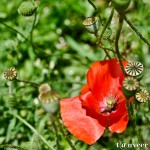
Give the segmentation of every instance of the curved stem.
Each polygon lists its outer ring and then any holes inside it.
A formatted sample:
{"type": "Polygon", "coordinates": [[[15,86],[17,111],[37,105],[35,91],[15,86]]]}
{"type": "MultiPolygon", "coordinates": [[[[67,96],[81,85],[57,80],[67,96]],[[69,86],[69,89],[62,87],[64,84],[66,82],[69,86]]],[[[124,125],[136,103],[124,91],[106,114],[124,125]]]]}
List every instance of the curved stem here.
{"type": "Polygon", "coordinates": [[[118,59],[122,70],[124,74],[125,75],[126,75],[123,64],[121,59],[121,55],[119,51],[119,47],[118,44],[121,32],[123,24],[123,20],[122,16],[119,16],[119,23],[116,34],[115,44],[115,48],[118,59]]]}
{"type": "MultiPolygon", "coordinates": [[[[57,150],[60,150],[59,137],[57,127],[54,120],[52,121],[52,125],[53,125],[55,131],[56,137],[56,144],[57,150]]],[[[51,118],[53,119],[53,116],[51,118]]]]}
{"type": "Polygon", "coordinates": [[[32,27],[30,33],[30,40],[32,46],[33,44],[33,30],[35,26],[36,19],[37,13],[35,13],[33,22],[32,27]]]}
{"type": "MultiPolygon", "coordinates": [[[[95,13],[98,14],[99,13],[97,8],[91,0],[88,0],[88,2],[92,5],[95,10],[95,13]]],[[[100,14],[98,16],[100,20],[101,23],[102,21],[100,14]]]]}
{"type": "Polygon", "coordinates": [[[100,42],[96,42],[97,45],[102,49],[103,49],[106,55],[110,60],[111,58],[111,57],[108,52],[108,49],[104,47],[102,47],[100,42]]]}
{"type": "Polygon", "coordinates": [[[0,22],[1,24],[10,29],[16,33],[20,34],[25,40],[28,40],[28,38],[19,31],[4,23],[5,22],[0,22]]]}
{"type": "Polygon", "coordinates": [[[37,87],[40,85],[38,84],[33,82],[22,80],[18,79],[14,80],[18,82],[23,82],[27,84],[31,84],[32,86],[37,87]]]}
{"type": "Polygon", "coordinates": [[[50,146],[48,142],[47,140],[46,142],[46,140],[38,131],[25,120],[17,114],[14,112],[10,110],[9,113],[10,114],[17,118],[18,119],[22,122],[29,128],[37,135],[38,135],[41,140],[48,146],[50,150],[56,150],[50,146]]]}
{"type": "Polygon", "coordinates": [[[140,38],[141,39],[149,46],[150,46],[150,44],[147,39],[143,37],[143,36],[136,28],[130,21],[131,20],[127,20],[129,19],[124,15],[123,14],[123,18],[128,24],[132,29],[140,38]]]}
{"type": "Polygon", "coordinates": [[[99,37],[99,41],[101,41],[101,39],[106,29],[110,23],[114,14],[114,8],[112,8],[109,18],[106,23],[101,32],[99,37]]]}
{"type": "Polygon", "coordinates": [[[76,150],[75,146],[74,146],[69,137],[68,137],[63,129],[62,125],[57,117],[53,117],[53,119],[57,121],[58,123],[59,128],[61,132],[66,139],[72,149],[72,150],[76,150]]]}

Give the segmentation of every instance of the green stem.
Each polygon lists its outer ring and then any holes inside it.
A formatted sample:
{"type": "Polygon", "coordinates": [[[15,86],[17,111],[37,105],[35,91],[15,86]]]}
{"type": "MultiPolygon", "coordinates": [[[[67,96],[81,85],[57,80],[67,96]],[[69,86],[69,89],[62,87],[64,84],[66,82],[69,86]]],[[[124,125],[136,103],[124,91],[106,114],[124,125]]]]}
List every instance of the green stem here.
{"type": "Polygon", "coordinates": [[[46,141],[46,140],[38,131],[25,120],[17,114],[14,112],[10,110],[9,113],[10,114],[17,118],[18,119],[23,123],[29,128],[37,135],[38,135],[41,140],[48,146],[50,150],[56,150],[54,148],[49,145],[48,141],[46,141]]]}
{"type": "Polygon", "coordinates": [[[30,84],[35,87],[39,87],[39,84],[33,82],[22,80],[18,79],[14,80],[18,82],[23,82],[27,84],[30,84]]]}
{"type": "Polygon", "coordinates": [[[98,42],[96,42],[97,45],[102,49],[103,49],[106,55],[110,60],[111,58],[111,57],[108,52],[108,49],[102,46],[102,43],[98,42]]]}
{"type": "Polygon", "coordinates": [[[99,14],[98,16],[100,20],[101,23],[102,21],[101,17],[99,13],[97,8],[91,0],[88,0],[88,2],[92,5],[95,10],[95,13],[98,14],[99,14]]]}
{"type": "Polygon", "coordinates": [[[58,122],[59,128],[60,130],[63,135],[66,139],[72,149],[72,150],[76,150],[75,146],[73,144],[68,136],[66,135],[64,129],[63,131],[62,125],[59,121],[59,119],[58,119],[55,117],[56,118],[52,117],[58,122]]]}
{"type": "Polygon", "coordinates": [[[0,22],[1,24],[10,29],[16,33],[20,34],[25,40],[28,40],[28,38],[19,31],[6,24],[2,22],[0,22]]]}
{"type": "Polygon", "coordinates": [[[54,120],[52,114],[51,117],[53,119],[52,124],[54,128],[56,136],[56,144],[57,150],[60,150],[59,138],[58,140],[59,137],[57,127],[54,120]]]}
{"type": "Polygon", "coordinates": [[[0,145],[0,148],[11,148],[19,150],[28,150],[21,147],[9,144],[2,144],[4,145],[0,145]]]}
{"type": "Polygon", "coordinates": [[[32,46],[34,47],[33,44],[33,30],[35,26],[36,19],[37,13],[35,13],[33,22],[32,27],[30,33],[30,41],[32,46]]]}
{"type": "Polygon", "coordinates": [[[112,8],[109,18],[106,23],[101,32],[99,37],[99,41],[101,41],[101,39],[106,29],[110,23],[114,14],[114,8],[112,8]]]}
{"type": "Polygon", "coordinates": [[[123,20],[122,16],[119,16],[119,23],[116,34],[115,44],[115,48],[118,59],[122,70],[124,74],[125,75],[126,75],[123,64],[121,59],[121,55],[119,51],[119,47],[118,44],[121,32],[123,24],[123,20]]]}
{"type": "Polygon", "coordinates": [[[149,46],[150,46],[150,44],[147,39],[143,37],[143,36],[136,28],[130,21],[131,20],[127,20],[129,19],[124,15],[123,14],[123,18],[128,24],[132,29],[140,38],[141,39],[149,46]]]}

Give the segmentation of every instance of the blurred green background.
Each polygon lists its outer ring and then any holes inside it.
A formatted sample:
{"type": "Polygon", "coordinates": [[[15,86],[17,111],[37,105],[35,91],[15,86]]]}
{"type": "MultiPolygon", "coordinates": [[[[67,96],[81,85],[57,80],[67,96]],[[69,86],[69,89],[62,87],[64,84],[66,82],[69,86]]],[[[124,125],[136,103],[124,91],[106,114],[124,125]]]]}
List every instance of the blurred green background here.
{"type": "MultiPolygon", "coordinates": [[[[56,121],[57,134],[52,120],[48,113],[45,112],[38,100],[38,88],[33,87],[32,85],[14,81],[7,81],[4,77],[4,72],[9,68],[14,66],[17,70],[19,79],[34,82],[38,84],[49,83],[53,90],[57,91],[61,98],[66,97],[71,97],[79,94],[81,88],[86,82],[85,75],[90,65],[95,61],[101,60],[105,59],[105,53],[96,44],[96,39],[93,34],[87,32],[82,23],[86,17],[93,16],[94,10],[87,0],[36,0],[38,7],[36,13],[36,20],[34,16],[29,17],[25,17],[19,14],[17,10],[22,0],[1,0],[0,5],[0,144],[11,144],[20,146],[32,150],[48,150],[49,148],[41,141],[39,137],[35,134],[22,122],[9,113],[10,108],[29,123],[49,142],[52,147],[56,147],[56,135],[60,144],[59,150],[70,150],[71,148],[66,139],[59,129],[59,125],[56,121]],[[17,32],[21,33],[28,39],[32,36],[32,41],[27,40],[17,32]],[[35,21],[34,29],[33,26],[33,22],[35,21]]],[[[65,132],[74,144],[77,150],[113,150],[117,149],[116,143],[126,142],[127,143],[146,143],[150,145],[150,102],[138,105],[136,111],[136,128],[133,128],[134,121],[130,121],[128,126],[125,132],[121,134],[111,134],[107,129],[104,134],[94,145],[90,146],[78,140],[68,133],[67,129],[63,126],[65,132]]],[[[141,83],[150,93],[150,49],[131,29],[124,21],[123,29],[119,44],[122,56],[128,60],[136,60],[142,62],[145,67],[145,74],[141,83]]],[[[144,37],[150,41],[150,0],[132,0],[127,16],[144,37]]],[[[96,5],[104,22],[108,19],[111,8],[105,0],[93,0],[92,2],[96,5]]],[[[116,11],[110,26],[112,33],[110,36],[110,40],[104,40],[104,45],[111,48],[114,48],[113,40],[115,36],[117,24],[117,14],[116,11]]],[[[61,123],[58,110],[58,117],[61,123]]],[[[110,53],[113,58],[114,56],[110,53]]]]}

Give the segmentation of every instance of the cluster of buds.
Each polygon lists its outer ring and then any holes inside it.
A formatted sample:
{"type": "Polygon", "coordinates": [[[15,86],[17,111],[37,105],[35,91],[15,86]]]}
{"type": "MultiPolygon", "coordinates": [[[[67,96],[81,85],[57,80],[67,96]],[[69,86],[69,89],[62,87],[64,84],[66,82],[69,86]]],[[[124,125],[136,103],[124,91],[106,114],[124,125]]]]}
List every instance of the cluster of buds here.
{"type": "Polygon", "coordinates": [[[46,83],[39,86],[39,100],[41,103],[44,109],[48,112],[52,113],[56,112],[58,108],[58,104],[59,94],[55,91],[51,90],[51,88],[49,84],[46,83]]]}
{"type": "Polygon", "coordinates": [[[130,96],[134,96],[137,101],[140,102],[145,102],[149,100],[150,99],[150,95],[148,91],[146,89],[142,89],[140,86],[140,81],[143,77],[144,73],[144,68],[143,64],[139,63],[141,62],[133,61],[135,62],[129,62],[126,67],[125,70],[125,71],[127,75],[123,81],[123,89],[122,89],[127,98],[132,97],[130,96]]]}

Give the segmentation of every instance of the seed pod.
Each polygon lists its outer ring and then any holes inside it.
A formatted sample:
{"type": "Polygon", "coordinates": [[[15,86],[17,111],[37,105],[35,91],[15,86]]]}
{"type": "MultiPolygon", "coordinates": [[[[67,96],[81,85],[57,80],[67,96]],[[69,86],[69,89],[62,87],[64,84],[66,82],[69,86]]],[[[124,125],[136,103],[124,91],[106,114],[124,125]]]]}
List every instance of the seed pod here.
{"type": "Polygon", "coordinates": [[[134,77],[138,80],[140,81],[143,77],[144,73],[144,68],[142,63],[135,61],[131,62],[129,62],[126,67],[125,70],[126,74],[130,76],[134,77]]]}
{"type": "Polygon", "coordinates": [[[123,80],[122,86],[123,84],[122,88],[123,92],[127,98],[128,97],[133,96],[138,88],[139,88],[139,83],[137,79],[129,76],[127,77],[123,80]]]}
{"type": "Polygon", "coordinates": [[[115,8],[118,12],[123,12],[127,9],[129,5],[131,0],[112,0],[113,3],[115,8]]]}
{"type": "Polygon", "coordinates": [[[32,16],[35,12],[37,8],[37,6],[35,2],[31,1],[25,1],[21,3],[18,9],[18,13],[22,15],[27,17],[32,16]]]}
{"type": "Polygon", "coordinates": [[[39,97],[39,101],[40,101],[42,105],[45,110],[46,111],[52,113],[56,112],[59,106],[58,103],[59,96],[57,92],[56,91],[48,90],[48,91],[44,93],[40,93],[39,97]]]}
{"type": "Polygon", "coordinates": [[[43,85],[42,83],[39,87],[39,93],[42,94],[40,93],[45,93],[49,91],[50,89],[51,91],[51,88],[49,84],[45,83],[43,85]]]}
{"type": "Polygon", "coordinates": [[[135,98],[137,101],[143,103],[141,102],[145,102],[149,100],[150,100],[150,96],[149,92],[145,89],[141,89],[140,91],[136,92],[135,97],[135,98]]]}
{"type": "Polygon", "coordinates": [[[95,32],[96,34],[99,29],[99,22],[98,17],[89,17],[85,19],[83,23],[83,24],[88,31],[93,34],[94,34],[95,32]]]}
{"type": "Polygon", "coordinates": [[[13,67],[12,67],[8,69],[4,72],[4,76],[6,79],[11,81],[16,79],[17,77],[17,72],[15,68],[13,67]]]}

